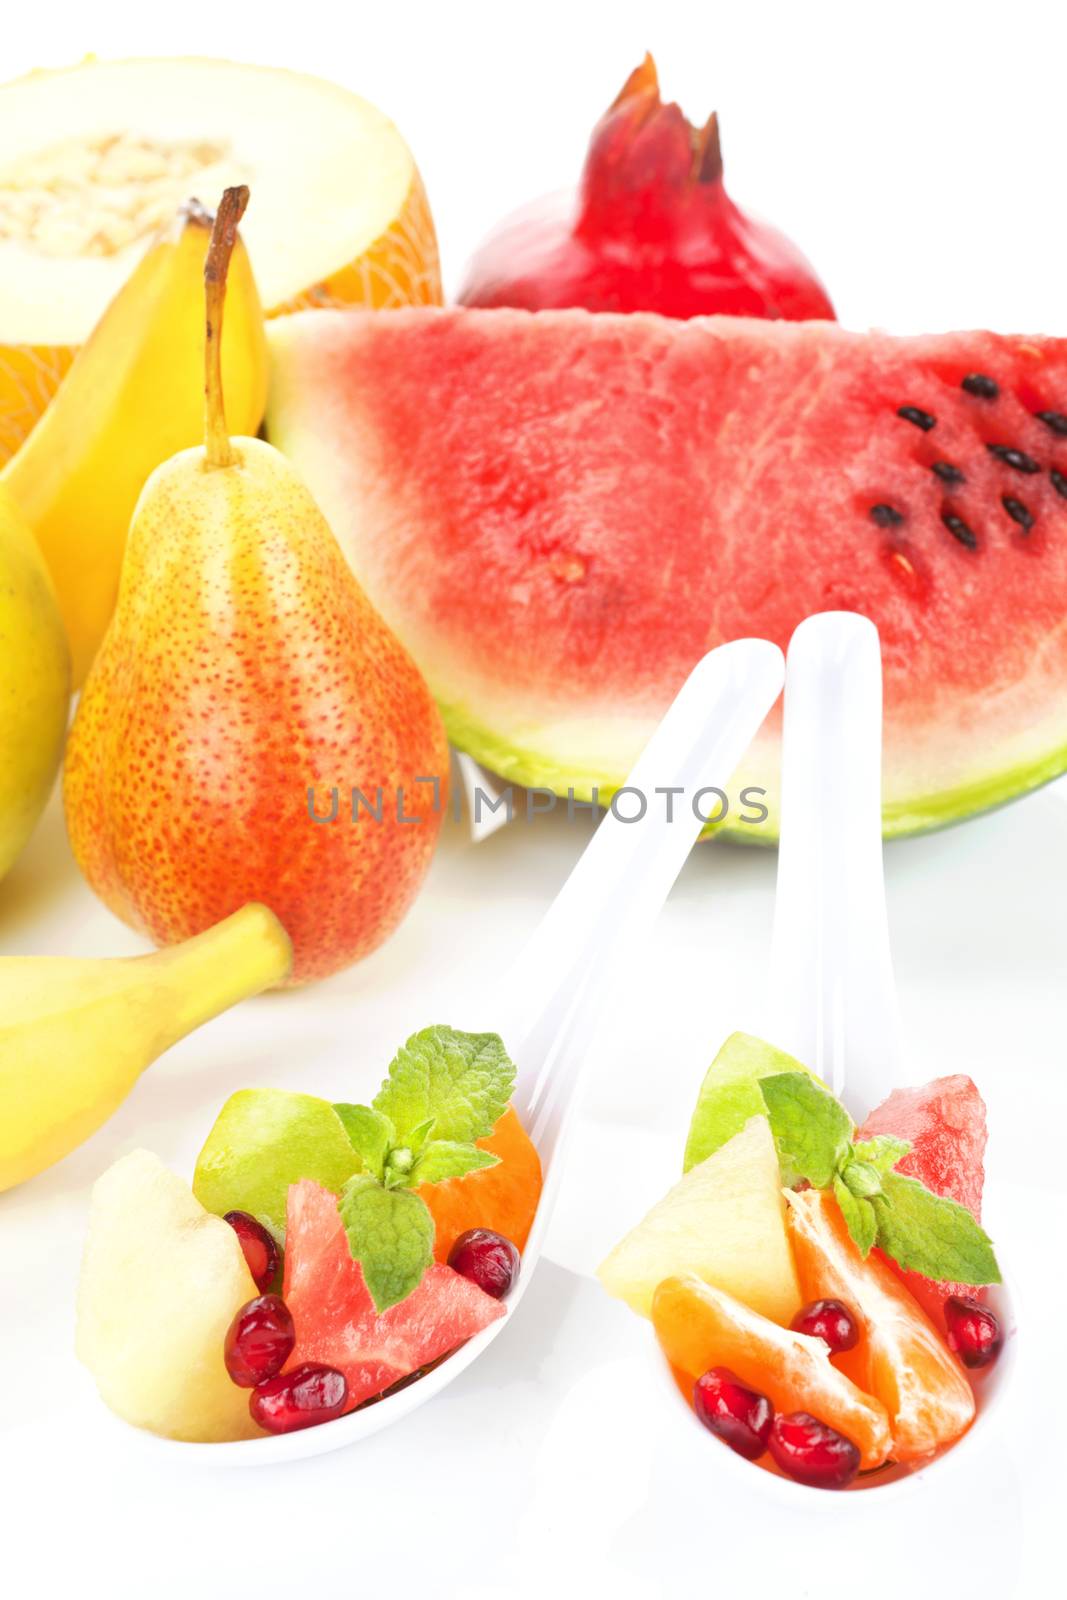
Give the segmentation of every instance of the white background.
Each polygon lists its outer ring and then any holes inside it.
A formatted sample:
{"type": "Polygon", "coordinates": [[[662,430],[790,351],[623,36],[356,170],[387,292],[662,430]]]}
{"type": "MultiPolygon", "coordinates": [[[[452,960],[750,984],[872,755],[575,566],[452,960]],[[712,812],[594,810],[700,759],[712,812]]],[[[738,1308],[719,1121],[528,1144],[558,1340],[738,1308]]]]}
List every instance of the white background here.
{"type": "MultiPolygon", "coordinates": [[[[222,1098],[243,1084],[276,1083],[357,1099],[369,1094],[399,1039],[484,994],[484,1026],[492,1027],[494,978],[556,890],[587,834],[554,818],[510,830],[475,848],[449,828],[424,895],[397,937],[370,961],[309,993],[250,1004],[186,1042],[156,1066],[109,1126],[56,1170],[0,1199],[0,1558],[4,1592],[226,1597],[412,1592],[476,1597],[594,1594],[665,1596],[684,1588],[733,1596],[981,1592],[1031,1597],[1050,1592],[1062,1542],[1052,1524],[1064,1433],[1060,1331],[1064,1326],[1062,1128],[1066,1112],[1061,990],[1067,950],[1061,881],[1067,858],[1067,803],[1052,790],[997,815],[887,852],[892,929],[914,1079],[965,1069],[987,1094],[992,1128],[989,1219],[1022,1292],[1026,1344],[1005,1427],[975,1458],[891,1509],[872,1495],[836,1498],[825,1515],[801,1520],[750,1490],[724,1500],[707,1458],[714,1444],[662,1402],[648,1330],[600,1293],[587,1274],[607,1246],[674,1177],[695,1086],[724,1034],[756,1013],[771,921],[773,857],[716,845],[691,861],[601,1045],[546,1261],[511,1329],[440,1401],[362,1449],[265,1472],[187,1475],[107,1421],[71,1357],[73,1292],[88,1185],[113,1157],[142,1142],[186,1172],[222,1098]]],[[[549,4],[350,5],[45,6],[7,21],[5,65],[11,73],[78,57],[172,51],[225,54],[332,74],[379,103],[407,134],[427,180],[451,283],[481,231],[516,203],[573,178],[591,125],[647,46],[656,53],[664,86],[697,119],[718,105],[733,195],[790,231],[816,261],[846,323],[914,331],[969,325],[1064,332],[1063,23],[1052,4],[549,4]]],[[[54,807],[26,857],[0,891],[0,952],[133,953],[141,947],[80,884],[54,807]]]]}

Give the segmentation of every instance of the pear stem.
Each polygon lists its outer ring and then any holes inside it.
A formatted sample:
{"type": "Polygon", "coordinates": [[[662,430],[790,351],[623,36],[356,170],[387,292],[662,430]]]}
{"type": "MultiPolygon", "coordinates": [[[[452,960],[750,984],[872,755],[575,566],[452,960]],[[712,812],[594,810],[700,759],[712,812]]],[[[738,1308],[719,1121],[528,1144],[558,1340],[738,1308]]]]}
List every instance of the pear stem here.
{"type": "Polygon", "coordinates": [[[221,363],[223,320],[227,278],[239,224],[249,200],[249,187],[242,185],[226,188],[216,214],[204,268],[206,319],[205,358],[205,442],[207,464],[212,467],[229,467],[235,460],[226,424],[221,363]]]}

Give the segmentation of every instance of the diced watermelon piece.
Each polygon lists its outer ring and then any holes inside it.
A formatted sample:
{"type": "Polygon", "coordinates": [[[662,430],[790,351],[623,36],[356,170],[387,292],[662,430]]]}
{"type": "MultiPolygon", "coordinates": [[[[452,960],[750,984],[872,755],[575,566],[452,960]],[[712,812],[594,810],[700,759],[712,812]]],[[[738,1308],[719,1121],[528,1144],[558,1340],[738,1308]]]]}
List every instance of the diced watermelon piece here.
{"type": "MultiPolygon", "coordinates": [[[[923,1086],[895,1090],[868,1117],[856,1137],[867,1140],[878,1134],[892,1134],[911,1142],[911,1151],[898,1165],[897,1170],[922,1182],[932,1192],[955,1199],[980,1220],[984,1177],[983,1159],[987,1140],[986,1106],[973,1080],[963,1073],[935,1079],[923,1086]]],[[[965,1285],[935,1282],[916,1272],[899,1272],[910,1289],[938,1326],[942,1325],[942,1308],[947,1297],[956,1294],[975,1296],[981,1292],[965,1285]]]]}
{"type": "Polygon", "coordinates": [[[289,1368],[311,1360],[341,1369],[349,1383],[348,1411],[451,1351],[505,1313],[504,1306],[445,1265],[433,1264],[410,1296],[380,1316],[376,1313],[359,1264],[351,1257],[338,1210],[337,1197],[309,1179],[289,1188],[283,1294],[294,1320],[297,1341],[287,1364],[289,1368]]]}

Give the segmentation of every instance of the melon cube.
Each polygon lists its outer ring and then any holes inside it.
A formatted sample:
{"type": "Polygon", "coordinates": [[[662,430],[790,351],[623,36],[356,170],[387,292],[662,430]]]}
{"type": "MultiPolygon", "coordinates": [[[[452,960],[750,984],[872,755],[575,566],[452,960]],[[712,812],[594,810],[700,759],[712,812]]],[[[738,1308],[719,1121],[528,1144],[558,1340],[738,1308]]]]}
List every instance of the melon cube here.
{"type": "Polygon", "coordinates": [[[665,1278],[693,1274],[775,1322],[787,1324],[801,1303],[801,1293],[786,1226],[778,1158],[767,1118],[758,1114],[712,1155],[692,1168],[615,1248],[597,1271],[608,1292],[626,1301],[639,1314],[650,1317],[654,1291],[665,1278]]]}
{"type": "Polygon", "coordinates": [[[112,1165],[94,1184],[78,1299],[76,1348],[108,1406],[128,1422],[161,1435],[185,1441],[235,1440],[260,1433],[248,1411],[248,1392],[233,1385],[224,1366],[224,1338],[237,1309],[258,1294],[234,1229],[202,1208],[189,1187],[150,1152],[137,1149],[112,1165]]]}

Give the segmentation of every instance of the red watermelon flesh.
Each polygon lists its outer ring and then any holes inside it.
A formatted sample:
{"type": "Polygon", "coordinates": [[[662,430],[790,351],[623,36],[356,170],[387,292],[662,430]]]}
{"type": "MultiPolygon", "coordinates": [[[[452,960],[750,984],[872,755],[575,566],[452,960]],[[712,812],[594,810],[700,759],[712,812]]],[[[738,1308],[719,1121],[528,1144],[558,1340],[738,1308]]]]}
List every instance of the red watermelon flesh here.
{"type": "Polygon", "coordinates": [[[290,1368],[309,1361],[325,1363],[344,1372],[349,1388],[347,1411],[443,1356],[506,1313],[504,1306],[445,1265],[431,1265],[416,1289],[405,1300],[378,1316],[358,1264],[351,1257],[338,1211],[337,1196],[310,1180],[303,1180],[289,1189],[283,1295],[295,1322],[296,1343],[286,1366],[290,1368]]]}
{"type": "MultiPolygon", "coordinates": [[[[960,1074],[938,1078],[923,1086],[896,1090],[871,1112],[856,1137],[867,1140],[879,1134],[891,1134],[911,1142],[911,1151],[898,1164],[896,1170],[921,1181],[931,1192],[957,1200],[980,1221],[984,1176],[983,1159],[987,1140],[986,1111],[983,1099],[970,1076],[960,1074]]],[[[973,1287],[935,1282],[915,1272],[899,1272],[909,1288],[940,1327],[944,1302],[952,1294],[979,1295],[973,1287]]]]}
{"type": "MultiPolygon", "coordinates": [[[[1067,340],[971,332],[909,338],[851,332],[833,324],[708,317],[685,322],[644,314],[414,308],[388,314],[312,311],[273,321],[269,435],[291,458],[325,511],[362,585],[428,675],[454,741],[507,778],[585,797],[617,787],[690,668],[713,645],[751,633],[785,643],[806,614],[830,608],[859,609],[879,625],[885,659],[885,825],[890,834],[937,826],[1027,790],[1067,768],[1067,340]]],[[[778,729],[770,722],[730,787],[736,803],[726,823],[747,839],[775,837],[778,729]],[[746,782],[768,788],[770,817],[761,827],[739,822],[737,797],[746,782]]]]}

